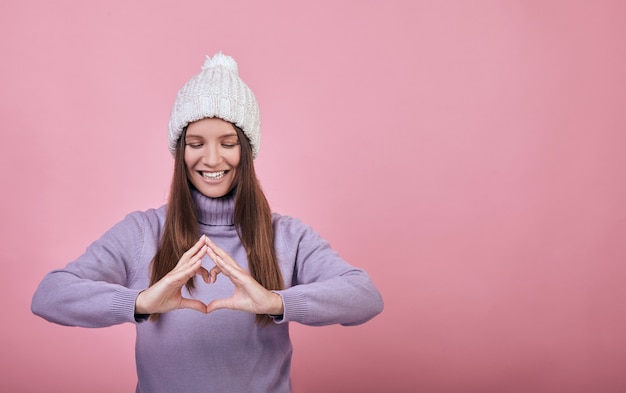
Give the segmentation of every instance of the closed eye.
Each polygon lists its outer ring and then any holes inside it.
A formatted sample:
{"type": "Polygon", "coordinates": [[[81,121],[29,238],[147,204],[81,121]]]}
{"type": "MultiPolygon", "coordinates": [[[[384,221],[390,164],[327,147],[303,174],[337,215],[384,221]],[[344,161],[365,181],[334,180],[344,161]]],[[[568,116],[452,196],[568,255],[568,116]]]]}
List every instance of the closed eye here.
{"type": "Polygon", "coordinates": [[[239,145],[239,143],[224,143],[223,142],[222,147],[229,149],[235,148],[235,147],[239,145]]]}

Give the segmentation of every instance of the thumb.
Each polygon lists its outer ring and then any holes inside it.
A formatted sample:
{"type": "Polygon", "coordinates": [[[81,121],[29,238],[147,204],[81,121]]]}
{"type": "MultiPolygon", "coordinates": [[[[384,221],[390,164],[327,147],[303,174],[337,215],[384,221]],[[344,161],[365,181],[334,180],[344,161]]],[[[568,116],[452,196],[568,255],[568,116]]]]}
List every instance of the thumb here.
{"type": "Polygon", "coordinates": [[[180,308],[184,308],[196,310],[203,313],[207,313],[207,306],[202,302],[198,300],[192,299],[183,298],[180,304],[180,308]]]}
{"type": "Polygon", "coordinates": [[[216,299],[212,301],[206,306],[206,312],[209,313],[216,310],[221,309],[226,309],[231,307],[229,305],[230,303],[228,299],[216,299]]]}

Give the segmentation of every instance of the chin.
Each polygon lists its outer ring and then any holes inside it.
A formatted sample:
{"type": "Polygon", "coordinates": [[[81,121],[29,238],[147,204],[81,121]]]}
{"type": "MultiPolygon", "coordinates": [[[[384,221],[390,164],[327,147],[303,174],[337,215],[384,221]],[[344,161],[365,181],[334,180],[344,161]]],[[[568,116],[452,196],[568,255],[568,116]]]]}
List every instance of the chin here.
{"type": "Polygon", "coordinates": [[[192,183],[194,189],[201,193],[203,195],[209,198],[220,198],[228,195],[234,190],[235,186],[223,187],[208,187],[204,184],[198,185],[192,183]]]}

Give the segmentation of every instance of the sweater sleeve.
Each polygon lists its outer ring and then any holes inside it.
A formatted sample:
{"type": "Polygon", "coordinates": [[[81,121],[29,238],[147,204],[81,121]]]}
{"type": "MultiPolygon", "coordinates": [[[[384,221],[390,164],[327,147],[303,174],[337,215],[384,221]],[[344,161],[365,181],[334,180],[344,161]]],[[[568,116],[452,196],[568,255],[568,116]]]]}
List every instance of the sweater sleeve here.
{"type": "Polygon", "coordinates": [[[365,323],[383,311],[383,301],[381,295],[366,272],[347,263],[330,247],[329,243],[322,238],[309,226],[296,219],[288,217],[280,217],[281,232],[279,248],[286,250],[294,262],[292,277],[286,277],[287,272],[283,271],[287,288],[276,292],[283,298],[284,312],[282,319],[276,319],[277,323],[293,321],[312,326],[317,326],[333,324],[356,325],[365,323]],[[287,285],[290,280],[292,285],[287,285]]]}
{"type": "Polygon", "coordinates": [[[144,219],[141,213],[131,213],[122,221],[106,232],[103,236],[88,247],[85,253],[62,269],[53,270],[44,277],[33,297],[31,307],[33,313],[51,322],[63,325],[89,327],[103,327],[128,322],[135,322],[134,312],[135,302],[140,290],[129,288],[134,278],[139,256],[143,246],[144,236],[144,219]]]}

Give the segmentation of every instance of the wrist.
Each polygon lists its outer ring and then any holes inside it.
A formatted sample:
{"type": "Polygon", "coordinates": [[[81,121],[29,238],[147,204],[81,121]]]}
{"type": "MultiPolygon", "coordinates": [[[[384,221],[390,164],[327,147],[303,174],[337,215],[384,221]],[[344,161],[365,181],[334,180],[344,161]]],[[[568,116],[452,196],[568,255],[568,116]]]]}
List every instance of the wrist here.
{"type": "Polygon", "coordinates": [[[135,300],[135,308],[134,313],[137,315],[143,315],[150,314],[143,305],[142,301],[144,296],[143,292],[144,291],[140,292],[135,300]]]}
{"type": "Polygon", "coordinates": [[[272,296],[271,306],[269,311],[270,312],[266,313],[272,316],[280,316],[284,314],[284,306],[282,296],[275,292],[270,292],[272,296]]]}

